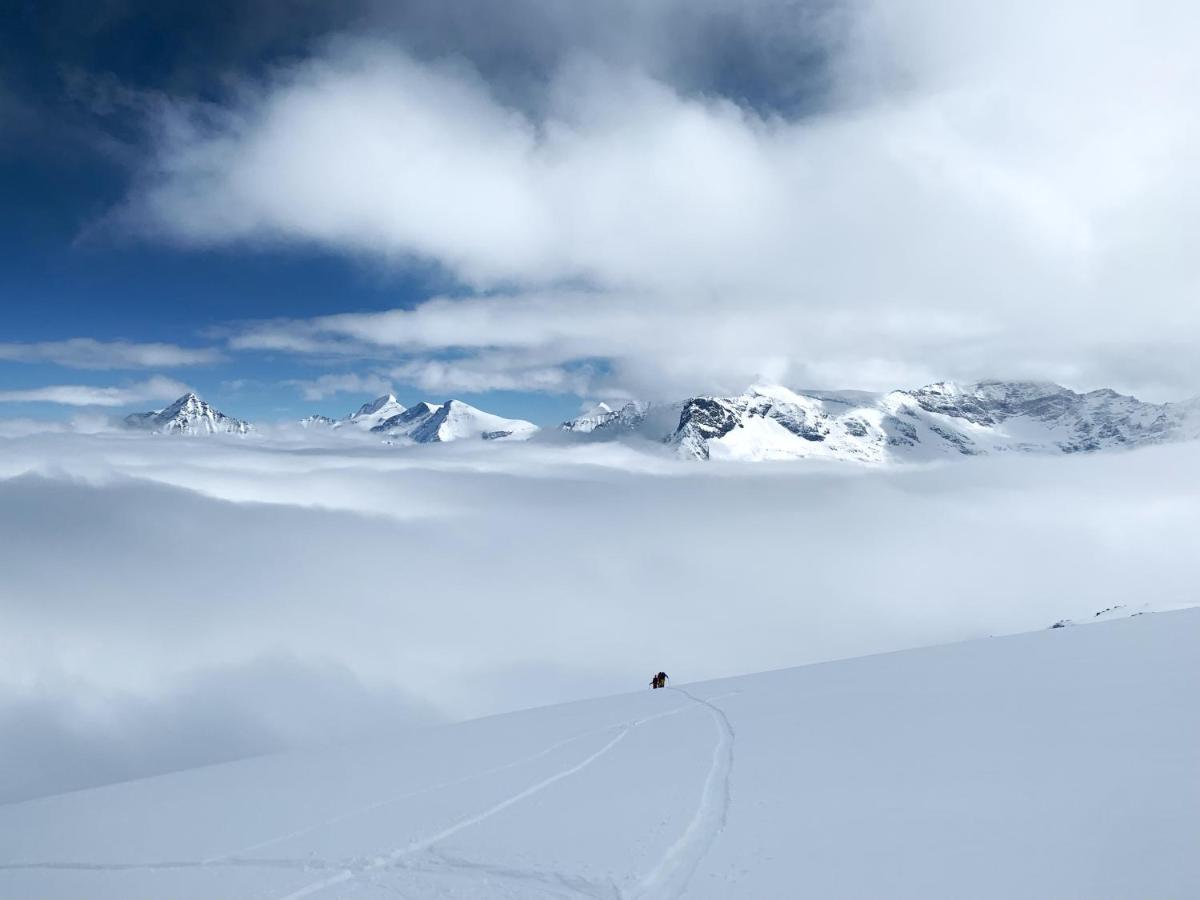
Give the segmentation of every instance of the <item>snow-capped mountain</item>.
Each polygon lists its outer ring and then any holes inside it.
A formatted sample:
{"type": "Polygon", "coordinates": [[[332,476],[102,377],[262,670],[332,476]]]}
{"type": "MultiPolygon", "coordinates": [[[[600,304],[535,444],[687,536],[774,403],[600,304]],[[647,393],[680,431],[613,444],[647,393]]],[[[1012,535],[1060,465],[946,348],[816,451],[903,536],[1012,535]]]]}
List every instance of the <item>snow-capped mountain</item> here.
{"type": "Polygon", "coordinates": [[[657,441],[665,441],[678,426],[683,403],[655,404],[634,401],[627,403],[615,410],[605,403],[600,403],[577,418],[561,423],[560,430],[576,436],[583,436],[598,440],[608,440],[628,436],[635,436],[657,441]]]}
{"type": "Polygon", "coordinates": [[[329,417],[316,414],[300,419],[298,423],[301,427],[308,428],[336,427],[338,421],[329,417]]]}
{"type": "Polygon", "coordinates": [[[358,410],[336,423],[334,427],[347,426],[352,426],[368,431],[393,417],[406,412],[406,407],[399,403],[393,394],[388,394],[363,405],[358,410]]]}
{"type": "Polygon", "coordinates": [[[1012,451],[1073,453],[1132,446],[1195,437],[1200,430],[1200,404],[1194,401],[1182,404],[1151,404],[1106,389],[1080,394],[1052,383],[987,381],[968,385],[940,382],[916,390],[874,394],[855,392],[798,393],[779,386],[758,386],[736,397],[696,397],[684,403],[679,422],[668,441],[684,457],[758,460],[808,458],[859,461],[869,463],[1012,451]]]}
{"type": "Polygon", "coordinates": [[[123,420],[127,426],[165,434],[182,434],[186,435],[223,433],[244,434],[252,430],[253,426],[249,423],[226,415],[212,407],[193,393],[187,393],[163,410],[131,414],[123,420]]]}
{"type": "Polygon", "coordinates": [[[364,404],[355,411],[339,419],[334,419],[320,414],[310,415],[298,421],[302,427],[321,427],[335,429],[347,427],[368,431],[385,421],[404,412],[406,408],[397,401],[394,395],[388,394],[364,404]]]}
{"type": "Polygon", "coordinates": [[[600,402],[576,418],[564,422],[559,426],[563,430],[583,434],[590,433],[612,419],[616,414],[612,408],[606,402],[600,402]]]}
{"type": "Polygon", "coordinates": [[[524,420],[508,419],[485,412],[458,400],[450,400],[438,406],[425,402],[419,403],[391,417],[371,428],[371,432],[414,443],[448,442],[463,439],[504,440],[523,440],[532,436],[539,428],[532,423],[524,420]]]}

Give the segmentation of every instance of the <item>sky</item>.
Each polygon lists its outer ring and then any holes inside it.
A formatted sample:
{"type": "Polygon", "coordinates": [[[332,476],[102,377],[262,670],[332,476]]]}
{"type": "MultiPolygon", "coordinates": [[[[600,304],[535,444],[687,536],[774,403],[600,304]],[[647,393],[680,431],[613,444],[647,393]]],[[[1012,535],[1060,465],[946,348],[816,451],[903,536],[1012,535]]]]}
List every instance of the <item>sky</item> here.
{"type": "Polygon", "coordinates": [[[91,3],[11,1],[0,50],[0,417],[66,419],[161,407],[190,387],[230,414],[261,421],[343,413],[390,389],[405,403],[458,397],[500,414],[553,424],[596,399],[671,399],[774,381],[796,388],[895,389],[946,379],[1051,379],[1080,390],[1110,387],[1150,400],[1180,400],[1200,394],[1199,260],[1190,241],[1200,214],[1197,7],[1189,2],[849,0],[668,0],[565,4],[544,0],[432,2],[91,3]]]}

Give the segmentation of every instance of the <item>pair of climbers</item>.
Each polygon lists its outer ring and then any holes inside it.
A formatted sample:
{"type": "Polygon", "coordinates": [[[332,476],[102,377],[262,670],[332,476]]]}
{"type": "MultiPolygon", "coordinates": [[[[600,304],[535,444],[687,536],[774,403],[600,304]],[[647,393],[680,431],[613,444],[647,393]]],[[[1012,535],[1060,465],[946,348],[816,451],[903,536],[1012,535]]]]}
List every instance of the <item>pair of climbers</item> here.
{"type": "Polygon", "coordinates": [[[651,678],[650,686],[654,689],[666,688],[669,676],[664,672],[660,671],[651,678]]]}

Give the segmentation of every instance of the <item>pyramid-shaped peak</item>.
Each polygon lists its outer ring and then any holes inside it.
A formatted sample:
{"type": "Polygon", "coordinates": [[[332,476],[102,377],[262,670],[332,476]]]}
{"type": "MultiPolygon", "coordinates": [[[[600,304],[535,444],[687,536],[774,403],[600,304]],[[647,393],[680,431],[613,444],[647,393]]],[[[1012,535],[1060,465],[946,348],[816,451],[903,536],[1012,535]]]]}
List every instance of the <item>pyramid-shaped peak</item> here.
{"type": "Polygon", "coordinates": [[[207,405],[204,401],[200,399],[196,393],[189,391],[165,408],[164,414],[171,414],[185,410],[202,408],[207,405]]]}
{"type": "Polygon", "coordinates": [[[375,414],[386,407],[399,405],[396,398],[393,394],[389,393],[374,400],[362,405],[354,416],[365,416],[375,414]]]}
{"type": "Polygon", "coordinates": [[[253,428],[249,423],[223,414],[198,397],[195,393],[189,391],[160,412],[136,413],[126,417],[125,422],[129,426],[165,433],[191,434],[219,432],[245,434],[253,428]]]}

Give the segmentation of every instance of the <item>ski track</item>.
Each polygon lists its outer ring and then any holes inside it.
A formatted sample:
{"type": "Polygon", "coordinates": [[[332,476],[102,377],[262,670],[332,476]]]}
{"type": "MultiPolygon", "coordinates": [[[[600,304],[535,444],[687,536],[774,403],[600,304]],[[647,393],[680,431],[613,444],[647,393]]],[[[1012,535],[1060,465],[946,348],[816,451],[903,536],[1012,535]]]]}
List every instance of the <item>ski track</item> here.
{"type": "Polygon", "coordinates": [[[686,829],[668,849],[653,870],[646,874],[629,893],[622,892],[620,900],[642,900],[648,898],[667,900],[682,897],[697,867],[726,825],[731,799],[731,784],[736,734],[725,712],[711,702],[700,698],[681,688],[667,688],[683,694],[695,703],[706,707],[713,719],[718,738],[696,810],[686,829]]]}
{"type": "Polygon", "coordinates": [[[344,812],[325,820],[224,853],[204,859],[202,864],[211,865],[239,859],[244,854],[249,853],[290,840],[412,798],[468,783],[472,781],[528,764],[551,754],[565,746],[593,735],[600,734],[622,726],[618,725],[582,732],[554,743],[537,752],[510,762],[454,779],[430,785],[344,812]]]}
{"type": "MultiPolygon", "coordinates": [[[[621,729],[613,739],[583,760],[546,778],[476,814],[468,817],[434,834],[414,841],[370,862],[362,868],[347,868],[331,876],[312,883],[284,896],[279,900],[301,900],[370,872],[378,871],[401,863],[404,859],[431,849],[434,845],[503,811],[514,805],[587,768],[614,748],[635,728],[655,720],[679,714],[693,707],[689,703],[668,711],[615,726],[621,729]]],[[[688,695],[695,702],[706,703],[688,695]]]]}
{"type": "MultiPolygon", "coordinates": [[[[355,864],[340,863],[340,870],[284,896],[279,900],[299,900],[362,877],[375,887],[388,888],[403,896],[402,890],[368,877],[399,865],[415,873],[435,875],[481,875],[535,886],[568,896],[602,900],[671,900],[682,896],[694,872],[725,825],[731,800],[730,788],[735,732],[721,708],[680,688],[668,688],[685,696],[692,702],[650,716],[576,734],[512,762],[389,798],[232,852],[205,859],[131,863],[41,862],[0,864],[0,871],[34,869],[97,871],[164,870],[221,867],[271,868],[285,870],[327,870],[334,866],[320,859],[244,858],[241,854],[282,842],[410,798],[460,784],[533,762],[588,736],[620,729],[612,739],[581,761],[555,773],[489,807],[431,835],[416,840],[381,857],[355,864]],[[650,872],[627,893],[611,881],[602,884],[577,875],[483,863],[437,854],[423,866],[405,860],[430,851],[439,843],[580,772],[606,755],[637,727],[693,709],[698,705],[705,707],[713,718],[718,737],[696,810],[685,829],[650,872]]],[[[733,694],[722,694],[714,701],[733,694]]]]}

